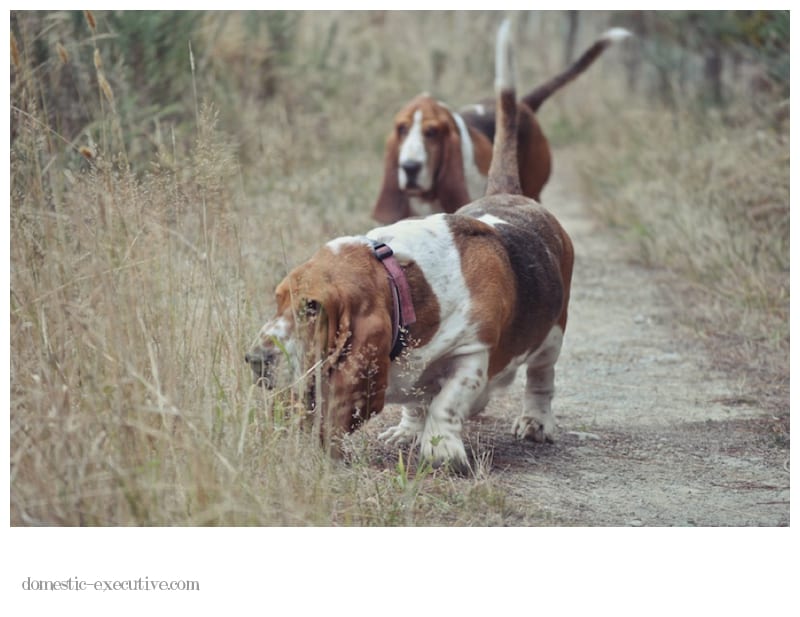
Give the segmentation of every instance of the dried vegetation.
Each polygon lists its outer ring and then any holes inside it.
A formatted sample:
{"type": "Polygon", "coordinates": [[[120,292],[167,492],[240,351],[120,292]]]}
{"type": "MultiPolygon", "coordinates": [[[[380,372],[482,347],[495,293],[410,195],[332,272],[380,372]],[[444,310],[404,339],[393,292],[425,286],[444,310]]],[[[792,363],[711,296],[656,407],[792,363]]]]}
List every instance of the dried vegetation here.
{"type": "MultiPolygon", "coordinates": [[[[294,403],[288,393],[274,395],[253,387],[242,354],[272,307],[272,290],[287,270],[332,236],[366,229],[382,166],[382,144],[393,111],[401,101],[425,88],[458,106],[491,93],[495,13],[364,13],[164,14],[17,12],[12,14],[10,288],[11,402],[11,524],[16,525],[324,525],[537,524],[538,508],[511,509],[489,472],[491,457],[482,456],[474,477],[458,478],[420,468],[400,457],[383,460],[357,435],[351,441],[348,465],[329,461],[295,425],[294,403]]],[[[737,119],[697,117],[646,105],[622,87],[620,59],[610,55],[542,111],[542,120],[556,147],[572,150],[600,213],[634,240],[642,260],[677,271],[701,307],[691,324],[712,342],[736,336],[726,349],[745,348],[741,361],[729,356],[736,371],[755,358],[782,398],[788,337],[788,147],[780,131],[743,113],[737,119]]],[[[523,14],[518,23],[520,84],[533,85],[562,66],[563,15],[523,14]]],[[[585,14],[580,35],[587,42],[609,25],[607,13],[585,14]]]]}

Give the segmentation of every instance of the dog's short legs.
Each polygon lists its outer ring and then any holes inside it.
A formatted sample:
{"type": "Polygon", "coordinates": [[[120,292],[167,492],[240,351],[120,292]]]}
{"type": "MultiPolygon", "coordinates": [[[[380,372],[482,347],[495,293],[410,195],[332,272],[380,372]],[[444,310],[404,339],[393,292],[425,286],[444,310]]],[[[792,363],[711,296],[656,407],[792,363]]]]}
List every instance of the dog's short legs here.
{"type": "Polygon", "coordinates": [[[433,399],[429,408],[420,444],[422,457],[430,460],[435,467],[445,463],[449,464],[459,472],[468,468],[466,452],[461,437],[461,431],[463,423],[475,406],[481,403],[487,384],[488,352],[482,351],[456,357],[449,375],[443,383],[440,391],[433,399]]]}
{"type": "Polygon", "coordinates": [[[482,412],[485,408],[488,403],[491,393],[490,388],[484,388],[480,395],[473,402],[470,410],[468,416],[470,418],[482,412]]]}
{"type": "Polygon", "coordinates": [[[551,402],[554,392],[554,366],[560,352],[563,336],[561,328],[556,325],[550,332],[541,346],[527,361],[527,379],[523,413],[514,421],[513,432],[517,438],[531,440],[537,442],[550,442],[554,441],[555,422],[551,407],[551,402]]]}
{"type": "Polygon", "coordinates": [[[379,434],[379,438],[392,445],[402,445],[414,442],[421,434],[423,430],[425,421],[425,408],[420,406],[408,408],[404,406],[402,409],[402,417],[400,423],[396,426],[390,428],[379,434]]]}

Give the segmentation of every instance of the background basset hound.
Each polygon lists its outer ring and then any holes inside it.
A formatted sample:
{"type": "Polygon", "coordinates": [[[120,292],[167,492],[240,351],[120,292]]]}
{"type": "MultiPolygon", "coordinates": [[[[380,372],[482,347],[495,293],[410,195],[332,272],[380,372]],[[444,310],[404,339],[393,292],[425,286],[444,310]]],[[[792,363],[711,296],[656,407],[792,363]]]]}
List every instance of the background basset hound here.
{"type": "MultiPolygon", "coordinates": [[[[413,99],[398,112],[386,141],[384,174],[379,195],[373,209],[373,218],[382,223],[391,223],[410,216],[453,211],[483,195],[491,159],[495,125],[494,100],[488,100],[456,112],[443,103],[424,93],[413,99]]],[[[524,96],[518,109],[517,155],[522,194],[537,200],[551,172],[551,155],[549,145],[534,114],[546,99],[585,70],[613,43],[630,35],[626,29],[615,28],[608,31],[566,70],[524,96]]]]}
{"type": "Polygon", "coordinates": [[[566,323],[574,251],[569,237],[551,213],[522,194],[516,161],[517,106],[513,80],[509,22],[500,28],[497,46],[497,133],[485,197],[452,214],[442,213],[374,229],[363,236],[340,237],[329,242],[306,262],[296,268],[276,287],[277,313],[260,331],[258,342],[246,355],[258,383],[272,385],[275,363],[284,353],[292,359],[296,375],[322,373],[308,385],[309,404],[321,418],[323,437],[329,444],[339,435],[351,431],[390,402],[404,405],[401,422],[380,435],[391,443],[418,442],[422,456],[436,465],[447,463],[460,470],[469,466],[461,432],[464,421],[484,408],[494,387],[510,384],[520,366],[526,366],[527,382],[524,405],[512,428],[517,437],[541,442],[552,440],[555,426],[551,408],[555,363],[559,355],[566,323]],[[404,351],[395,358],[399,342],[404,351]]]}

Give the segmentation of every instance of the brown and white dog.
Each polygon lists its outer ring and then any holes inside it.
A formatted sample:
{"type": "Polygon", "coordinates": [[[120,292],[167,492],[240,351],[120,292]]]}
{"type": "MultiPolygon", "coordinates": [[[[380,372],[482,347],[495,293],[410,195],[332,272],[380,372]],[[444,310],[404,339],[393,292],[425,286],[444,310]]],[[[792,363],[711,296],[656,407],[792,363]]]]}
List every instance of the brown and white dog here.
{"type": "MultiPolygon", "coordinates": [[[[495,127],[495,108],[493,99],[470,106],[457,113],[441,102],[424,93],[412,100],[396,114],[392,131],[387,136],[384,163],[385,169],[379,196],[373,208],[373,218],[385,225],[415,215],[425,215],[436,212],[452,212],[483,195],[491,159],[495,127]]],[[[518,107],[517,152],[519,173],[523,195],[538,200],[551,171],[551,155],[549,146],[535,115],[542,103],[563,86],[587,69],[612,43],[631,35],[626,29],[616,28],[607,31],[574,63],[564,71],[522,98],[518,107]]]]}
{"type": "Polygon", "coordinates": [[[574,252],[570,238],[551,213],[521,193],[516,161],[516,102],[511,65],[510,28],[505,21],[498,36],[496,89],[498,93],[497,134],[486,196],[452,214],[442,213],[374,229],[363,236],[340,237],[327,243],[305,263],[296,268],[277,286],[277,314],[261,328],[258,342],[246,355],[258,382],[271,386],[276,359],[288,354],[298,375],[313,373],[314,361],[321,376],[309,390],[314,414],[320,414],[327,441],[354,429],[390,402],[404,405],[400,423],[380,435],[391,443],[418,442],[422,455],[436,465],[446,462],[461,470],[469,465],[461,434],[464,421],[484,408],[494,387],[510,384],[520,366],[526,366],[527,381],[524,405],[512,428],[517,437],[540,442],[553,440],[555,425],[551,408],[555,363],[559,355],[566,323],[574,252]]]}

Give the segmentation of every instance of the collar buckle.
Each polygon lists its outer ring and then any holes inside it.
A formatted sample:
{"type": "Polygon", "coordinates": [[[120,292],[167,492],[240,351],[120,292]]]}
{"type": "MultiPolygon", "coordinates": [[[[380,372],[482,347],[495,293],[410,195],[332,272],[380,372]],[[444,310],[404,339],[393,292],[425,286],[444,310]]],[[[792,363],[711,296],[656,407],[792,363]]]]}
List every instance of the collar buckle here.
{"type": "Polygon", "coordinates": [[[393,250],[386,244],[382,242],[378,242],[373,245],[373,251],[377,259],[383,261],[388,258],[393,256],[393,250]]]}

